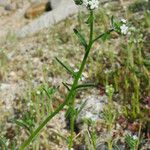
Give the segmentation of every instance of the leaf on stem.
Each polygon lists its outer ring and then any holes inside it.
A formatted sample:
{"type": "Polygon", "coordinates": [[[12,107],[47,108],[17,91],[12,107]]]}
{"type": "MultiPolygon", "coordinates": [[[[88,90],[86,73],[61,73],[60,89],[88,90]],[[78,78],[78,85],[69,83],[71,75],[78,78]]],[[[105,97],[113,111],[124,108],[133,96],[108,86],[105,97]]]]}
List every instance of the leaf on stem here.
{"type": "Polygon", "coordinates": [[[111,25],[114,29],[114,16],[112,16],[111,19],[111,25]]]}
{"type": "Polygon", "coordinates": [[[110,33],[115,30],[113,29],[111,29],[106,32],[100,35],[96,38],[93,40],[93,43],[101,38],[103,39],[101,40],[107,40],[105,39],[109,38],[110,33]]]}
{"type": "Polygon", "coordinates": [[[28,124],[22,120],[13,120],[14,123],[20,127],[25,128],[30,132],[30,128],[28,124]]]}
{"type": "Polygon", "coordinates": [[[66,87],[69,92],[70,90],[70,88],[67,83],[62,82],[62,84],[66,87]]]}
{"type": "Polygon", "coordinates": [[[76,117],[78,117],[79,113],[82,111],[85,106],[87,101],[84,101],[81,105],[79,109],[77,109],[76,117]]]}
{"type": "Polygon", "coordinates": [[[55,59],[56,59],[58,63],[62,66],[74,77],[75,77],[75,74],[73,70],[70,66],[68,66],[61,61],[56,57],[55,59]]]}
{"type": "Polygon", "coordinates": [[[101,37],[103,41],[105,41],[110,38],[110,34],[107,32],[105,33],[103,33],[105,34],[101,37]]]}
{"type": "Polygon", "coordinates": [[[73,106],[69,106],[69,107],[66,112],[65,116],[66,118],[70,118],[70,115],[75,115],[75,113],[76,115],[75,110],[73,106]]]}
{"type": "Polygon", "coordinates": [[[120,28],[121,24],[120,22],[116,22],[114,18],[114,16],[112,16],[111,19],[111,25],[114,30],[120,32],[120,28]]]}
{"type": "Polygon", "coordinates": [[[93,15],[90,15],[87,20],[86,22],[87,24],[91,24],[91,22],[92,22],[94,18],[93,15]]]}
{"type": "Polygon", "coordinates": [[[86,48],[87,48],[87,44],[85,39],[83,35],[76,29],[73,29],[74,33],[76,34],[80,41],[82,45],[86,48]]]}
{"type": "Polygon", "coordinates": [[[8,150],[7,145],[6,147],[6,143],[0,136],[0,145],[3,150],[4,147],[4,150],[8,150]]]}
{"type": "Polygon", "coordinates": [[[56,91],[57,90],[53,88],[49,88],[45,86],[46,87],[43,86],[42,88],[44,92],[45,90],[45,92],[49,99],[51,99],[51,97],[56,91]]]}
{"type": "Polygon", "coordinates": [[[92,83],[85,83],[87,84],[83,84],[76,86],[74,90],[83,89],[90,87],[96,87],[96,84],[92,83]]]}

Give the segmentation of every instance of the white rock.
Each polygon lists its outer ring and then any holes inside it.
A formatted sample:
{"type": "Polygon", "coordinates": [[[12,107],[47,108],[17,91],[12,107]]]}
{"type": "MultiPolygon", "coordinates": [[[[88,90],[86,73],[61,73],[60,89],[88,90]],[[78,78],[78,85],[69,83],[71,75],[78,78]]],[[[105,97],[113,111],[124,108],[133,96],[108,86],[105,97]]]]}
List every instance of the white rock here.
{"type": "Polygon", "coordinates": [[[1,83],[0,86],[0,103],[3,103],[2,107],[0,104],[0,114],[6,113],[11,115],[9,116],[13,115],[13,103],[16,98],[16,95],[22,95],[22,97],[24,93],[22,92],[24,92],[23,87],[25,87],[25,85],[23,85],[23,82],[18,82],[20,83],[1,83]]]}
{"type": "Polygon", "coordinates": [[[36,33],[45,28],[47,28],[52,27],[52,26],[60,21],[65,19],[71,15],[72,15],[78,12],[78,8],[75,4],[73,0],[62,0],[57,8],[47,13],[36,19],[32,22],[25,26],[19,31],[17,32],[17,36],[20,37],[24,37],[32,35],[36,33]]]}
{"type": "Polygon", "coordinates": [[[56,9],[58,7],[62,0],[50,0],[51,5],[52,9],[56,9]]]}
{"type": "Polygon", "coordinates": [[[2,83],[0,86],[0,91],[3,90],[9,89],[10,88],[10,84],[8,84],[2,83]]]}
{"type": "Polygon", "coordinates": [[[0,0],[0,5],[5,6],[5,5],[10,4],[10,0],[0,0]]]}
{"type": "MultiPolygon", "coordinates": [[[[97,121],[102,119],[102,112],[105,105],[107,104],[108,98],[106,95],[102,96],[94,95],[90,95],[90,96],[84,99],[83,102],[87,102],[86,103],[84,107],[80,113],[77,119],[77,123],[79,123],[83,121],[85,119],[90,119],[94,121],[97,121]]],[[[78,103],[77,108],[80,108],[81,106],[81,104],[79,104],[78,103]]]]}

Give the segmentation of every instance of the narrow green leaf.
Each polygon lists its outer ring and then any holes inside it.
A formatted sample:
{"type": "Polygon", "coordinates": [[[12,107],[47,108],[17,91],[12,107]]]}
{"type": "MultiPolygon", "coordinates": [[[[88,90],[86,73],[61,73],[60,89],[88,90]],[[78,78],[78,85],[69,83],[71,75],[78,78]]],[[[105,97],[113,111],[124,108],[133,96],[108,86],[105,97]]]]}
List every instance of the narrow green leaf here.
{"type": "Polygon", "coordinates": [[[92,22],[94,18],[93,19],[93,15],[90,15],[86,22],[87,24],[91,24],[91,22],[92,22]]]}
{"type": "Polygon", "coordinates": [[[102,35],[102,40],[105,41],[110,37],[110,34],[106,32],[107,33],[104,33],[103,37],[102,35]]]}
{"type": "Polygon", "coordinates": [[[4,148],[4,150],[8,150],[8,149],[3,139],[0,137],[0,148],[4,148]]]}
{"type": "Polygon", "coordinates": [[[30,130],[31,129],[27,126],[29,125],[27,124],[21,120],[14,120],[13,122],[17,125],[23,128],[26,128],[29,132],[30,130]]]}
{"type": "Polygon", "coordinates": [[[75,76],[75,74],[73,70],[70,66],[68,66],[61,61],[56,57],[55,59],[56,59],[58,63],[62,66],[73,76],[75,76]]]}
{"type": "Polygon", "coordinates": [[[100,35],[93,40],[93,43],[101,38],[102,38],[106,37],[107,34],[107,37],[108,37],[111,32],[115,30],[113,29],[111,29],[106,32],[100,35]]]}
{"type": "Polygon", "coordinates": [[[114,16],[112,16],[111,19],[111,24],[114,29],[114,16]]]}
{"type": "Polygon", "coordinates": [[[66,83],[62,82],[62,84],[66,87],[69,92],[70,90],[70,89],[66,83]]]}
{"type": "Polygon", "coordinates": [[[68,110],[66,112],[65,117],[67,118],[71,117],[69,116],[75,114],[75,109],[71,106],[69,106],[68,110]]]}
{"type": "Polygon", "coordinates": [[[49,130],[58,136],[63,139],[67,142],[67,138],[59,133],[53,129],[49,130]]]}
{"type": "Polygon", "coordinates": [[[61,111],[64,107],[64,105],[65,107],[67,103],[67,99],[65,102],[60,105],[59,106],[55,111],[47,116],[42,123],[38,126],[34,132],[32,132],[32,133],[29,137],[21,146],[19,150],[23,150],[27,149],[27,148],[30,144],[40,132],[52,118],[61,111]]]}
{"type": "Polygon", "coordinates": [[[88,84],[83,84],[76,86],[74,90],[77,90],[82,88],[82,89],[90,87],[96,87],[96,84],[92,83],[86,83],[88,84]]]}
{"type": "Polygon", "coordinates": [[[81,0],[74,0],[74,1],[76,5],[80,5],[84,2],[81,0]]]}
{"type": "Polygon", "coordinates": [[[87,101],[84,101],[81,105],[79,109],[77,111],[76,118],[78,116],[81,111],[82,111],[85,106],[87,101]]]}
{"type": "Polygon", "coordinates": [[[86,41],[84,37],[77,29],[73,29],[74,33],[76,34],[80,41],[82,45],[83,45],[86,49],[87,45],[86,41]]]}
{"type": "Polygon", "coordinates": [[[47,88],[43,86],[42,88],[44,92],[45,90],[45,92],[49,99],[51,99],[51,97],[56,91],[56,89],[52,88],[47,88]]]}
{"type": "Polygon", "coordinates": [[[150,67],[150,59],[148,60],[149,59],[144,59],[143,61],[144,65],[147,65],[145,66],[150,67]]]}

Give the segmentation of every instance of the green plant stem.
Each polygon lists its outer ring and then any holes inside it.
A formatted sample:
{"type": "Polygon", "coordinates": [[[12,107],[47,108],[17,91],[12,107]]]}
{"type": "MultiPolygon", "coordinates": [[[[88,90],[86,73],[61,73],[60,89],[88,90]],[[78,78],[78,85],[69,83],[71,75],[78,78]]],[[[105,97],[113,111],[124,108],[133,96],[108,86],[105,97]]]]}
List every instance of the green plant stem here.
{"type": "MultiPolygon", "coordinates": [[[[80,78],[82,74],[84,68],[86,64],[87,59],[90,51],[93,44],[93,20],[94,22],[93,17],[94,17],[93,15],[93,11],[90,11],[90,16],[92,19],[90,23],[90,32],[89,43],[85,51],[85,54],[83,59],[78,73],[77,74],[76,79],[75,77],[75,82],[74,82],[75,84],[75,88],[78,84],[78,81],[80,78]]],[[[74,130],[75,114],[74,114],[72,115],[71,116],[70,120],[71,134],[69,144],[68,149],[71,150],[71,149],[73,145],[74,130]]],[[[74,94],[72,100],[71,105],[74,109],[75,101],[75,95],[77,94],[74,94]]],[[[74,87],[73,88],[74,90],[74,87]]]]}
{"type": "Polygon", "coordinates": [[[8,150],[8,149],[5,143],[1,137],[0,138],[0,147],[1,145],[2,149],[7,150],[8,150]]]}
{"type": "Polygon", "coordinates": [[[93,43],[98,40],[106,34],[110,34],[113,30],[114,32],[114,29],[111,29],[106,32],[100,35],[96,38],[93,40],[93,43]]]}
{"type": "Polygon", "coordinates": [[[112,150],[112,141],[108,141],[108,150],[112,150]]]}
{"type": "MultiPolygon", "coordinates": [[[[88,55],[93,43],[92,41],[93,35],[93,19],[92,22],[90,25],[90,37],[89,44],[86,50],[86,53],[85,54],[80,68],[79,71],[76,76],[70,91],[69,92],[65,101],[51,114],[44,120],[41,124],[30,136],[23,144],[22,146],[21,144],[20,150],[23,150],[29,146],[29,145],[33,140],[39,133],[48,122],[57,114],[63,109],[65,105],[67,105],[70,100],[72,100],[71,104],[74,105],[74,96],[75,98],[74,90],[78,84],[78,80],[79,80],[83,71],[84,67],[85,66],[88,55]]],[[[71,124],[71,129],[72,127],[71,132],[71,137],[73,137],[74,129],[74,115],[71,122],[72,126],[71,124]]],[[[73,139],[74,138],[70,138],[72,139],[70,143],[71,148],[72,147],[73,139]]],[[[90,14],[91,15],[93,16],[93,11],[91,11],[90,14]]]]}
{"type": "Polygon", "coordinates": [[[138,135],[138,139],[136,145],[135,150],[138,150],[139,149],[140,139],[142,126],[142,122],[140,122],[139,130],[138,135]]]}
{"type": "MultiPolygon", "coordinates": [[[[29,137],[25,142],[21,145],[20,150],[25,150],[35,138],[41,131],[51,119],[61,111],[64,107],[64,106],[68,105],[70,106],[74,106],[76,93],[76,87],[78,86],[78,82],[82,74],[84,68],[86,64],[87,59],[92,46],[94,42],[98,40],[99,39],[105,35],[103,34],[102,34],[95,39],[93,41],[93,17],[93,12],[91,9],[90,14],[92,18],[92,21],[90,23],[90,36],[88,45],[85,50],[85,54],[82,61],[80,68],[74,79],[74,81],[70,90],[64,102],[53,112],[48,116],[46,118],[39,126],[29,137]]],[[[70,118],[71,123],[70,128],[71,126],[71,139],[69,145],[69,150],[72,148],[73,144],[74,125],[75,118],[75,114],[71,116],[73,118],[70,118]]],[[[108,34],[114,30],[112,29],[107,32],[108,34]]]]}

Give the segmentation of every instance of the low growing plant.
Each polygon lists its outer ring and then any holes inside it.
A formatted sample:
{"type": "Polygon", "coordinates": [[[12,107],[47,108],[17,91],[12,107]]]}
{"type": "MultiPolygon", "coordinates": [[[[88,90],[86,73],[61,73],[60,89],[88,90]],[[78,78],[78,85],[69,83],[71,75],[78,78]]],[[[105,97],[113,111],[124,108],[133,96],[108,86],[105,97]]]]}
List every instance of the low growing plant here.
{"type": "MultiPolygon", "coordinates": [[[[94,26],[95,17],[94,15],[95,9],[97,9],[99,4],[99,0],[75,0],[76,5],[82,5],[86,7],[89,13],[88,20],[87,18],[86,24],[89,28],[89,37],[87,40],[79,30],[75,29],[74,30],[75,35],[79,38],[79,40],[85,50],[84,52],[84,56],[81,63],[80,64],[79,68],[75,70],[69,65],[64,63],[58,58],[56,58],[57,62],[73,77],[73,82],[72,84],[64,83],[62,84],[67,88],[68,92],[68,93],[64,102],[60,105],[54,111],[49,113],[45,120],[39,125],[36,130],[32,132],[28,139],[21,145],[20,150],[22,150],[26,149],[35,138],[52,118],[56,115],[66,106],[67,110],[66,115],[67,118],[69,118],[70,126],[70,135],[68,138],[68,149],[70,150],[73,148],[73,144],[75,123],[76,118],[78,114],[78,110],[76,110],[75,106],[76,100],[75,102],[76,95],[79,90],[93,86],[95,86],[95,83],[92,83],[80,84],[80,80],[82,76],[82,73],[86,65],[89,54],[95,42],[96,42],[100,39],[106,40],[109,36],[112,31],[115,31],[124,35],[127,34],[128,28],[126,24],[126,20],[122,19],[121,21],[115,21],[113,17],[111,19],[111,28],[107,31],[95,37],[94,26]]],[[[96,147],[95,143],[93,142],[94,147],[96,147]]],[[[111,96],[110,94],[110,100],[111,98],[112,94],[111,96]]],[[[93,138],[95,138],[94,135],[93,138]]],[[[92,140],[95,141],[95,140],[96,139],[92,140]]]]}

